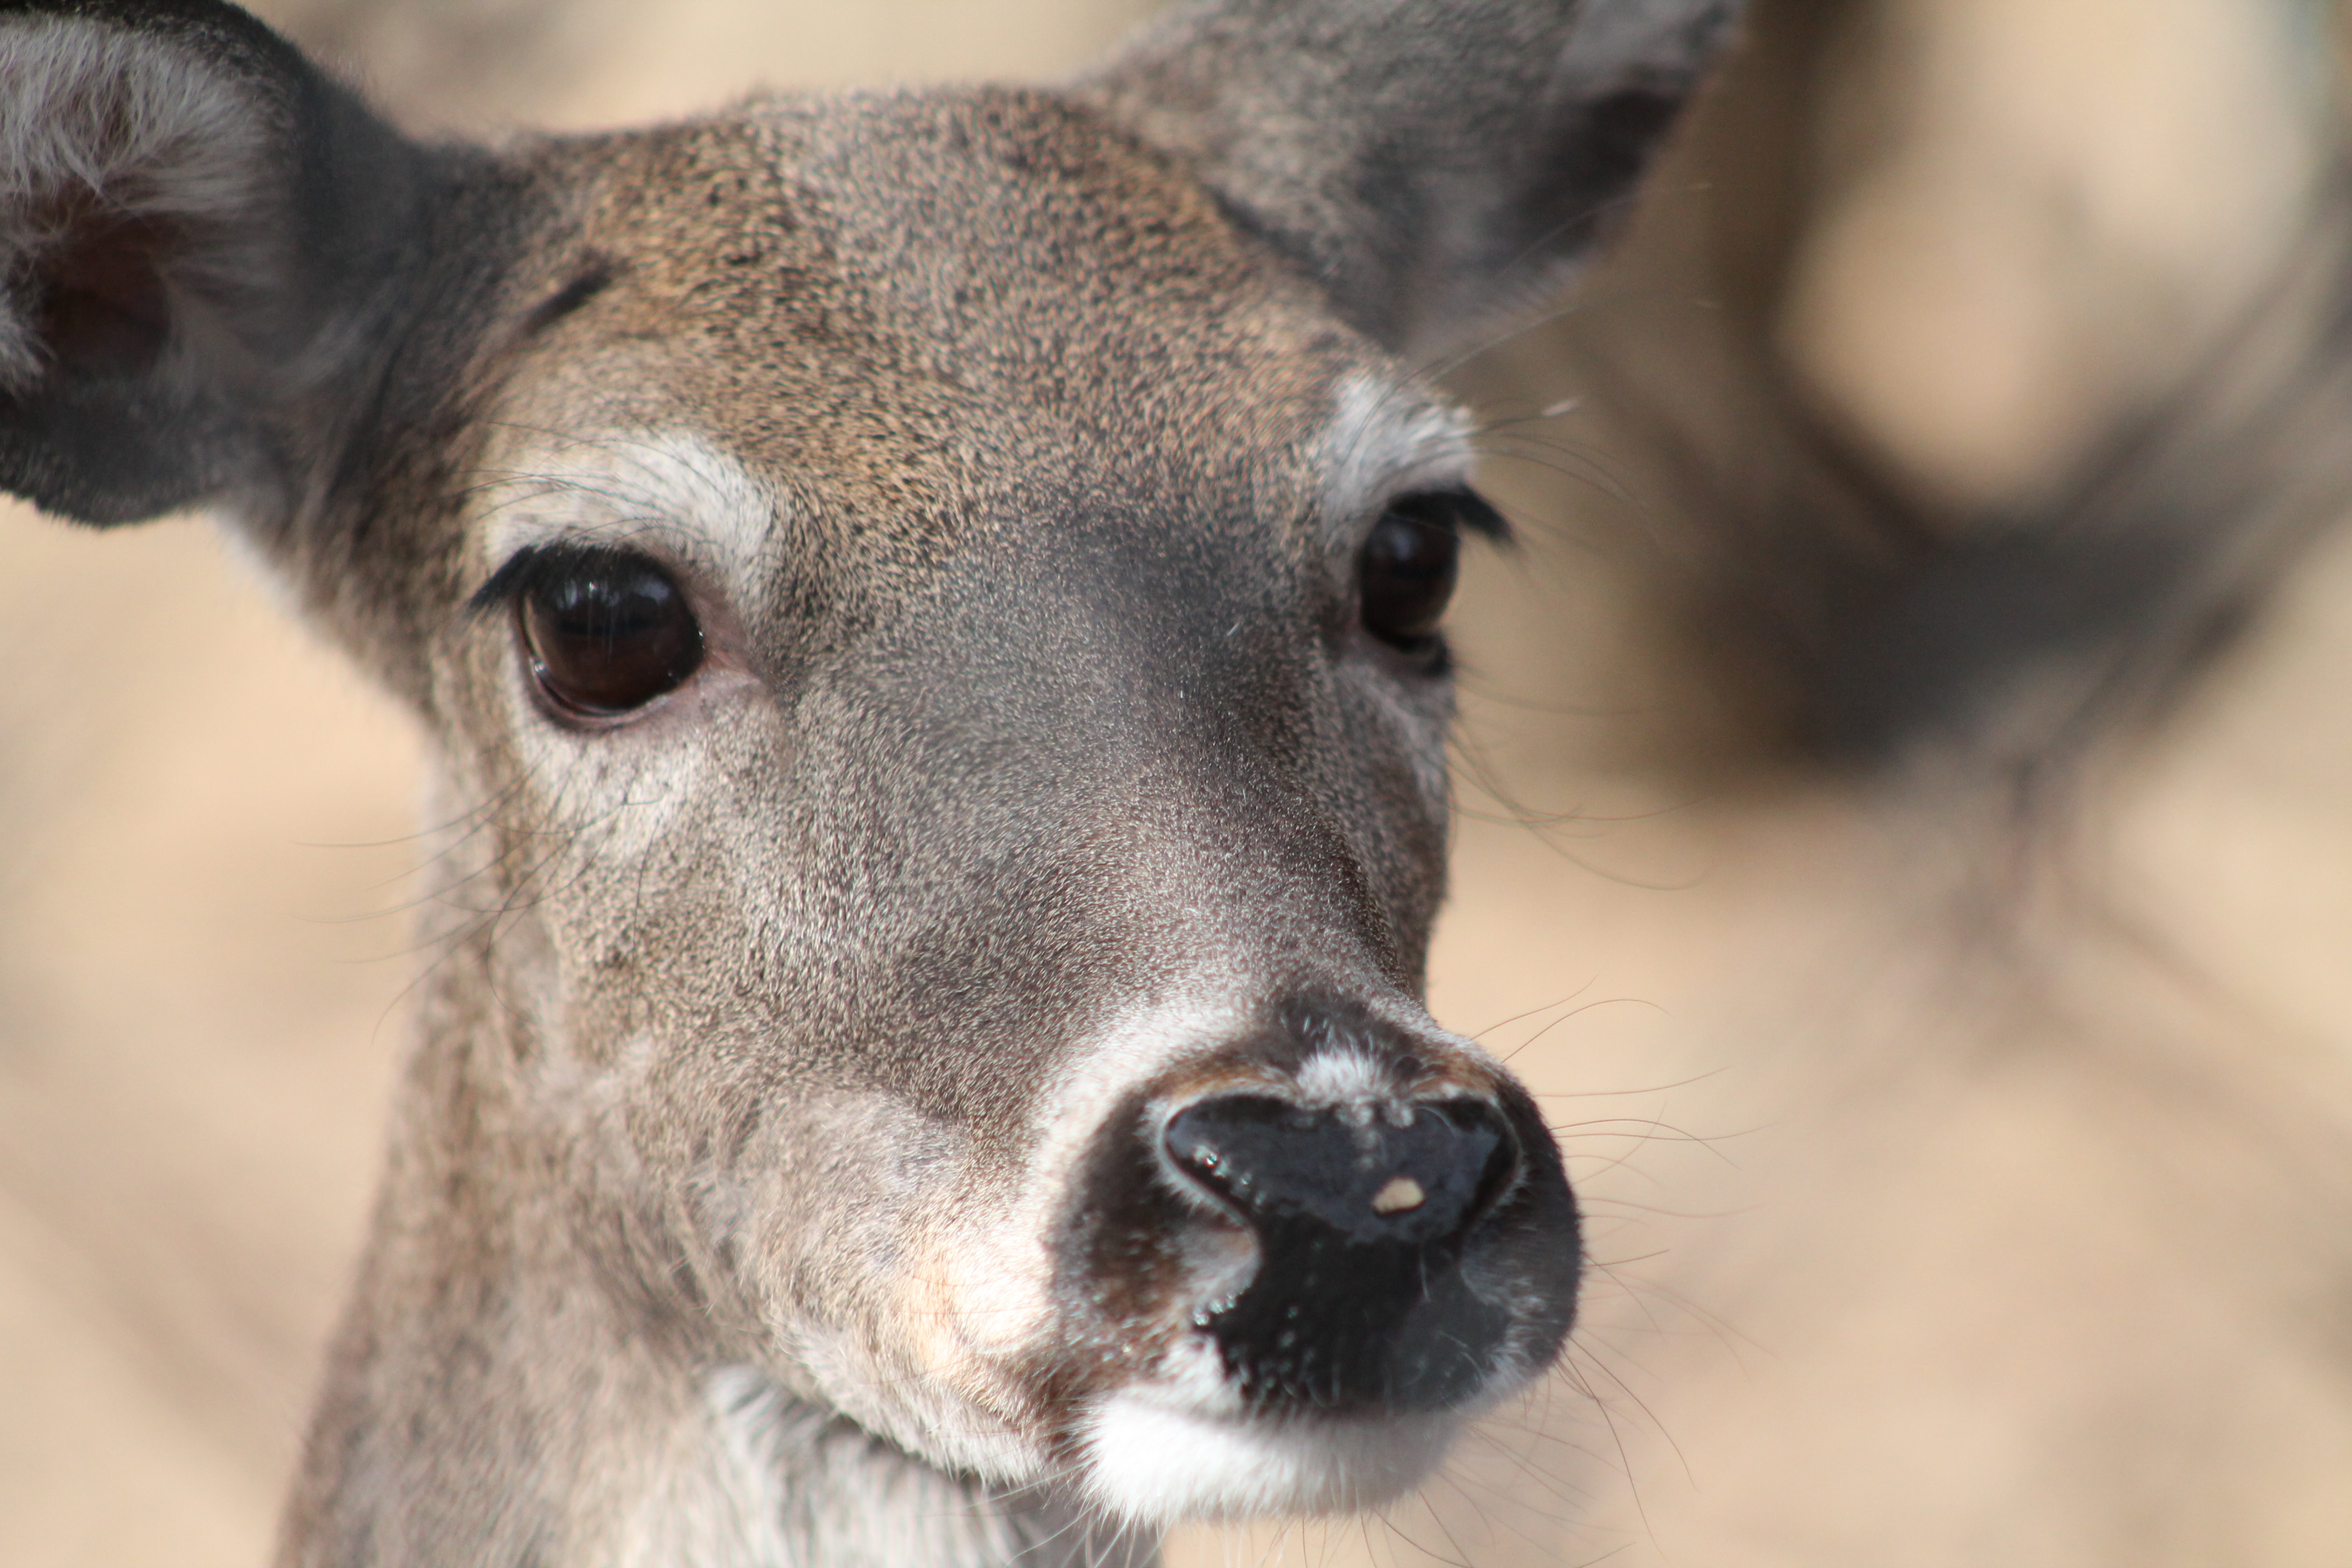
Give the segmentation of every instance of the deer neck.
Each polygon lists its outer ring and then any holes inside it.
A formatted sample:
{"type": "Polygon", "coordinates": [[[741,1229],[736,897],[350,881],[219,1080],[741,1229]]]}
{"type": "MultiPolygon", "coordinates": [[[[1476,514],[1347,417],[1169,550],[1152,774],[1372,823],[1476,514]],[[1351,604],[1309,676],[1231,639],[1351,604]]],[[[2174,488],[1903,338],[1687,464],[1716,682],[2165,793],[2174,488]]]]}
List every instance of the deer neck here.
{"type": "Polygon", "coordinates": [[[402,1088],[394,1147],[353,1302],[331,1352],[326,1386],[283,1529],[280,1568],[453,1563],[713,1568],[1146,1568],[1158,1558],[1156,1535],[1104,1525],[1048,1488],[1011,1494],[925,1463],[782,1387],[749,1361],[747,1314],[698,1285],[669,1248],[656,1205],[626,1195],[612,1140],[593,1116],[553,1121],[528,1083],[534,1047],[513,1006],[507,960],[529,956],[529,932],[495,960],[487,942],[453,945],[420,997],[421,1037],[402,1088]]]}

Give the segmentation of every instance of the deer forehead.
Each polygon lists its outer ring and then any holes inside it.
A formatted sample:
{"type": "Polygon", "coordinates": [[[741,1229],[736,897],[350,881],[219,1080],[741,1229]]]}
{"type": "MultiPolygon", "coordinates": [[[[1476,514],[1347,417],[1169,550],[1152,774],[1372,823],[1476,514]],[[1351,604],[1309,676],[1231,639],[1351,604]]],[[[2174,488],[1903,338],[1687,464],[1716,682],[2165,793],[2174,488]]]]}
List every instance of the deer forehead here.
{"type": "Polygon", "coordinates": [[[572,486],[578,527],[659,526],[698,535],[740,581],[756,579],[782,555],[839,573],[918,568],[976,528],[1047,526],[1089,510],[1119,526],[1223,531],[1254,545],[1315,554],[1395,489],[1456,480],[1468,465],[1461,415],[1332,318],[1321,295],[1234,223],[1193,180],[1085,109],[1039,92],[980,90],[760,103],[724,120],[549,146],[541,156],[565,217],[546,226],[515,301],[522,343],[488,422],[486,547],[493,558],[563,524],[546,497],[572,486]]]}

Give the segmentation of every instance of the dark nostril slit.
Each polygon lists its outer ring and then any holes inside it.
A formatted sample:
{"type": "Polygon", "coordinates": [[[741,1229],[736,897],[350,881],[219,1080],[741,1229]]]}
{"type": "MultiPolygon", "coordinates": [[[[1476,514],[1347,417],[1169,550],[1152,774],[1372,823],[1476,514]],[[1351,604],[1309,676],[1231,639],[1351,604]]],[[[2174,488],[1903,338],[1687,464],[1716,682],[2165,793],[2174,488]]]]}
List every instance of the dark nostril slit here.
{"type": "Polygon", "coordinates": [[[1467,1234],[1500,1194],[1517,1163],[1516,1141],[1499,1111],[1477,1100],[1454,1100],[1418,1103],[1402,1126],[1382,1114],[1305,1108],[1268,1096],[1232,1094],[1197,1102],[1171,1119],[1164,1135],[1169,1154],[1180,1170],[1226,1202],[1258,1230],[1325,1227],[1355,1245],[1430,1245],[1467,1234]]]}

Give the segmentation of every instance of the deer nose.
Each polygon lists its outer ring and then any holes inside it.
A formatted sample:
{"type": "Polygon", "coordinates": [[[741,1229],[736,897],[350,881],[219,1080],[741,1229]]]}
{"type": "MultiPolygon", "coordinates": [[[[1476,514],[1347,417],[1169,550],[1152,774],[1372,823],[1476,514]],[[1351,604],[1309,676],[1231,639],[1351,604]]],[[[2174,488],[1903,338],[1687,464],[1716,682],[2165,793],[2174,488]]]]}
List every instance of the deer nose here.
{"type": "Polygon", "coordinates": [[[1166,1148],[1178,1171],[1238,1212],[1262,1237],[1316,1234],[1349,1247],[1440,1245],[1468,1231],[1490,1205],[1516,1163],[1517,1142],[1500,1112],[1478,1100],[1456,1100],[1395,1107],[1305,1108],[1268,1095],[1235,1094],[1199,1101],[1172,1116],[1164,1133],[1166,1148]]]}
{"type": "Polygon", "coordinates": [[[1405,1411],[1444,1408],[1473,1396],[1487,1381],[1511,1318],[1506,1304],[1485,1298],[1463,1266],[1464,1254],[1522,1164],[1518,1141],[1499,1109],[1475,1099],[1312,1108],[1259,1093],[1204,1099],[1179,1111],[1164,1125],[1163,1146],[1176,1171],[1245,1223],[1258,1242],[1258,1267],[1242,1291],[1196,1310],[1194,1325],[1211,1334],[1245,1395],[1256,1408],[1405,1411]]]}

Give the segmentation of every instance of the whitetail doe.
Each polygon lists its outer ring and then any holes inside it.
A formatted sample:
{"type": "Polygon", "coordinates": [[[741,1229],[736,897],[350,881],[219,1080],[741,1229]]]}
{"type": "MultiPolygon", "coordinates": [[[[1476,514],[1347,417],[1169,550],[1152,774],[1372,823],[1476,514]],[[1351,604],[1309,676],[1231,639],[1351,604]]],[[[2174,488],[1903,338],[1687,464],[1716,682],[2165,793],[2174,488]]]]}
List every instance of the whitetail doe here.
{"type": "Polygon", "coordinates": [[[1467,486],[1466,421],[1412,366],[1553,287],[1605,231],[1726,29],[1733,0],[1240,0],[1179,12],[1076,84],[761,100],[700,121],[486,150],[404,140],[261,25],[217,0],[11,0],[0,23],[0,486],[89,524],[212,506],[278,572],[314,621],[417,713],[436,744],[436,811],[471,828],[433,868],[432,945],[381,1204],[284,1526],[286,1564],[878,1564],[1142,1563],[1171,1521],[1375,1505],[1423,1477],[1465,1419],[1544,1373],[1571,1323],[1580,1265],[1576,1209],[1542,1118],[1494,1058],[1433,1024],[1418,1000],[1446,848],[1448,658],[1439,630],[1462,533],[1501,530],[1467,486]]]}

